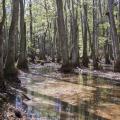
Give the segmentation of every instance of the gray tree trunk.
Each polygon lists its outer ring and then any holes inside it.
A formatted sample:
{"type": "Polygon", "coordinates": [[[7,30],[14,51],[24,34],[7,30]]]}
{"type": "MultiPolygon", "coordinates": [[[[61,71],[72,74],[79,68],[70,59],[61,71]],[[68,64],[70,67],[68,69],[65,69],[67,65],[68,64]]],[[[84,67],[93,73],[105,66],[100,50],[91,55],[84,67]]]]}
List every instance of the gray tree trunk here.
{"type": "Polygon", "coordinates": [[[87,23],[88,25],[87,20],[87,4],[84,3],[83,7],[84,9],[84,17],[83,15],[84,19],[84,22],[83,20],[84,23],[83,22],[84,25],[83,32],[84,30],[83,37],[83,58],[82,62],[84,67],[88,67],[88,62],[89,62],[88,58],[87,49],[88,48],[87,44],[88,40],[86,39],[88,39],[87,35],[88,31],[88,27],[87,23]]]}
{"type": "Polygon", "coordinates": [[[33,46],[34,43],[33,38],[33,24],[32,11],[32,1],[30,0],[29,6],[30,18],[30,40],[33,48],[34,44],[33,46]]]}
{"type": "Polygon", "coordinates": [[[23,0],[20,0],[20,53],[18,61],[18,66],[17,64],[18,68],[28,70],[27,60],[26,55],[26,23],[24,21],[24,5],[23,0]]]}
{"type": "Polygon", "coordinates": [[[72,43],[72,47],[71,60],[72,66],[76,67],[77,66],[79,65],[79,42],[78,41],[79,37],[78,22],[78,12],[77,7],[75,10],[73,0],[72,1],[72,14],[70,20],[71,18],[71,31],[72,43]]]}
{"type": "Polygon", "coordinates": [[[56,17],[53,22],[54,30],[53,40],[52,47],[52,61],[55,62],[56,54],[56,44],[57,32],[56,19],[56,17]]]}
{"type": "Polygon", "coordinates": [[[64,69],[67,69],[65,68],[70,69],[66,67],[69,67],[69,54],[67,50],[68,50],[67,47],[68,46],[67,43],[68,45],[67,35],[66,31],[64,18],[63,11],[63,1],[61,0],[56,0],[57,10],[57,16],[58,14],[57,18],[58,28],[59,38],[61,45],[62,59],[62,66],[61,70],[65,71],[63,70],[68,71],[64,69]]]}
{"type": "Polygon", "coordinates": [[[5,90],[4,79],[3,66],[3,29],[5,21],[6,16],[5,5],[5,0],[3,0],[2,3],[3,7],[2,5],[3,9],[3,13],[2,20],[0,23],[0,92],[1,90],[4,91],[5,90]]]}
{"type": "Polygon", "coordinates": [[[11,78],[17,78],[17,70],[15,66],[15,44],[16,38],[15,40],[16,29],[18,25],[18,21],[19,9],[19,0],[13,0],[12,2],[13,6],[12,13],[12,19],[9,31],[9,35],[8,46],[8,51],[5,67],[5,74],[6,76],[5,77],[9,78],[13,77],[11,78]]]}
{"type": "Polygon", "coordinates": [[[93,0],[93,43],[92,41],[93,46],[92,51],[93,65],[94,69],[99,69],[98,62],[97,51],[98,53],[97,46],[97,40],[98,42],[97,33],[97,28],[98,30],[97,26],[98,28],[97,23],[97,3],[98,1],[97,0],[93,0]]]}
{"type": "Polygon", "coordinates": [[[117,32],[117,30],[115,22],[113,13],[113,9],[114,5],[113,6],[114,1],[112,0],[108,0],[108,8],[109,14],[108,14],[111,31],[112,36],[113,48],[113,49],[115,53],[114,52],[115,63],[114,68],[115,72],[120,72],[120,66],[119,68],[120,64],[120,51],[119,44],[120,46],[119,41],[118,37],[119,39],[117,32]]]}

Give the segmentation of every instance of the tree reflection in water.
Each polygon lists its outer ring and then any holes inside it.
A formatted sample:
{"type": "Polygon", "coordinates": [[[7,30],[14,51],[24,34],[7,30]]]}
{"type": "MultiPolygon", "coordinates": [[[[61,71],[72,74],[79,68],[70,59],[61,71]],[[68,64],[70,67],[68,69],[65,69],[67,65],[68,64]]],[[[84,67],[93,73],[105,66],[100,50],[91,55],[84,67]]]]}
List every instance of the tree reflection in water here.
{"type": "Polygon", "coordinates": [[[61,108],[62,110],[61,105],[61,101],[58,99],[56,99],[55,111],[60,112],[61,112],[61,108]]]}
{"type": "Polygon", "coordinates": [[[17,109],[22,110],[23,103],[22,99],[23,98],[19,95],[16,96],[15,105],[17,109]]]}
{"type": "Polygon", "coordinates": [[[35,108],[31,106],[27,106],[23,101],[21,96],[19,95],[17,95],[15,100],[15,104],[16,108],[17,109],[24,113],[25,113],[24,116],[24,118],[25,116],[27,120],[31,120],[32,119],[36,120],[40,120],[40,114],[37,110],[33,109],[35,108]]]}

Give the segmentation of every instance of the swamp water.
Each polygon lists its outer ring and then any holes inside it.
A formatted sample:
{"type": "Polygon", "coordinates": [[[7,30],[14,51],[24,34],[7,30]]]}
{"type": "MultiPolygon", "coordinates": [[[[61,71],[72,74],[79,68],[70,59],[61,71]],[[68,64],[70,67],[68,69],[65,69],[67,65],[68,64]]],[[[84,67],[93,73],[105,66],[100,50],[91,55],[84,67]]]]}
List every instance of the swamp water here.
{"type": "Polygon", "coordinates": [[[16,108],[20,109],[26,113],[24,120],[120,120],[120,88],[119,84],[112,81],[113,80],[108,80],[96,77],[82,75],[68,74],[63,74],[57,71],[57,66],[55,69],[53,65],[48,64],[43,67],[42,67],[38,65],[31,65],[30,68],[30,74],[23,74],[19,77],[22,81],[23,86],[26,88],[25,92],[29,98],[32,100],[23,100],[21,96],[16,96],[14,103],[16,107],[16,108]]]}

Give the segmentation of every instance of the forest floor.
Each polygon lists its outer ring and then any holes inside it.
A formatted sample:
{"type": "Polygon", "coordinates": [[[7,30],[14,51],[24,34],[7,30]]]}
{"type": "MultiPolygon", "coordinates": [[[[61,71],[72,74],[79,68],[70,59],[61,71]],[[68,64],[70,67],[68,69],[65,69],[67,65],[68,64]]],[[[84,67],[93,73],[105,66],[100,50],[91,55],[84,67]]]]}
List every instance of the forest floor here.
{"type": "MultiPolygon", "coordinates": [[[[94,114],[95,116],[111,120],[119,120],[120,118],[120,113],[119,115],[120,107],[120,91],[119,87],[120,83],[120,73],[116,73],[109,71],[98,71],[87,69],[83,69],[79,68],[75,69],[75,73],[67,74],[59,73],[61,72],[57,70],[62,66],[56,63],[48,63],[44,65],[36,64],[31,64],[29,65],[30,69],[30,73],[25,73],[21,71],[20,72],[19,79],[21,80],[22,84],[22,88],[24,88],[24,90],[17,90],[19,95],[15,97],[11,104],[7,103],[4,112],[4,117],[6,117],[10,120],[18,119],[16,115],[21,116],[21,120],[27,120],[30,113],[25,111],[27,110],[23,109],[23,103],[20,102],[23,101],[25,106],[26,105],[27,105],[27,109],[31,106],[31,103],[36,109],[39,105],[40,106],[44,107],[45,111],[49,112],[53,111],[53,107],[52,109],[51,106],[56,106],[54,102],[59,99],[61,102],[61,104],[67,103],[69,107],[70,106],[73,106],[67,109],[72,109],[80,104],[87,103],[88,108],[87,109],[90,115],[87,116],[91,117],[91,114],[94,114]],[[95,95],[96,97],[100,99],[96,102],[97,98],[93,100],[95,95]],[[96,93],[99,88],[99,94],[101,95],[96,95],[96,93]],[[98,106],[94,105],[94,102],[98,104],[98,106]],[[80,76],[82,75],[80,74],[84,75],[86,76],[80,76]],[[97,78],[92,78],[92,77],[96,77],[97,78]],[[40,97],[38,97],[38,93],[40,97]],[[87,74],[87,79],[86,77],[87,74]],[[22,103],[22,108],[21,106],[22,103]]],[[[62,108],[58,109],[62,109],[60,113],[68,116],[69,113],[70,117],[74,117],[76,118],[71,120],[77,120],[78,116],[78,113],[74,112],[71,113],[71,111],[67,112],[62,108]]],[[[44,114],[42,120],[47,119],[44,120],[50,120],[44,114]]],[[[37,120],[33,117],[35,113],[32,113],[32,115],[31,120],[37,120]]],[[[42,107],[42,111],[43,113],[43,109],[42,107]]],[[[1,113],[0,117],[2,117],[1,113]]]]}

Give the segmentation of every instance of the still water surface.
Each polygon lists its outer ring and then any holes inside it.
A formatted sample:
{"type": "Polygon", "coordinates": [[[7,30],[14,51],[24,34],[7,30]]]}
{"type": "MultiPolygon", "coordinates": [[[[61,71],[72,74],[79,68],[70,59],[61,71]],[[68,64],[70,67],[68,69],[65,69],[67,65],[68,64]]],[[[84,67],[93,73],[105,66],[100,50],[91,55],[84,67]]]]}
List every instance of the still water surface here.
{"type": "Polygon", "coordinates": [[[26,112],[26,116],[27,120],[120,120],[120,87],[118,83],[114,83],[113,81],[95,77],[82,75],[67,74],[63,74],[56,71],[56,69],[52,66],[46,65],[45,67],[35,66],[31,66],[31,73],[29,74],[24,75],[20,76],[26,89],[25,92],[31,99],[32,100],[24,100],[18,95],[15,100],[15,107],[21,109],[26,112]]]}

